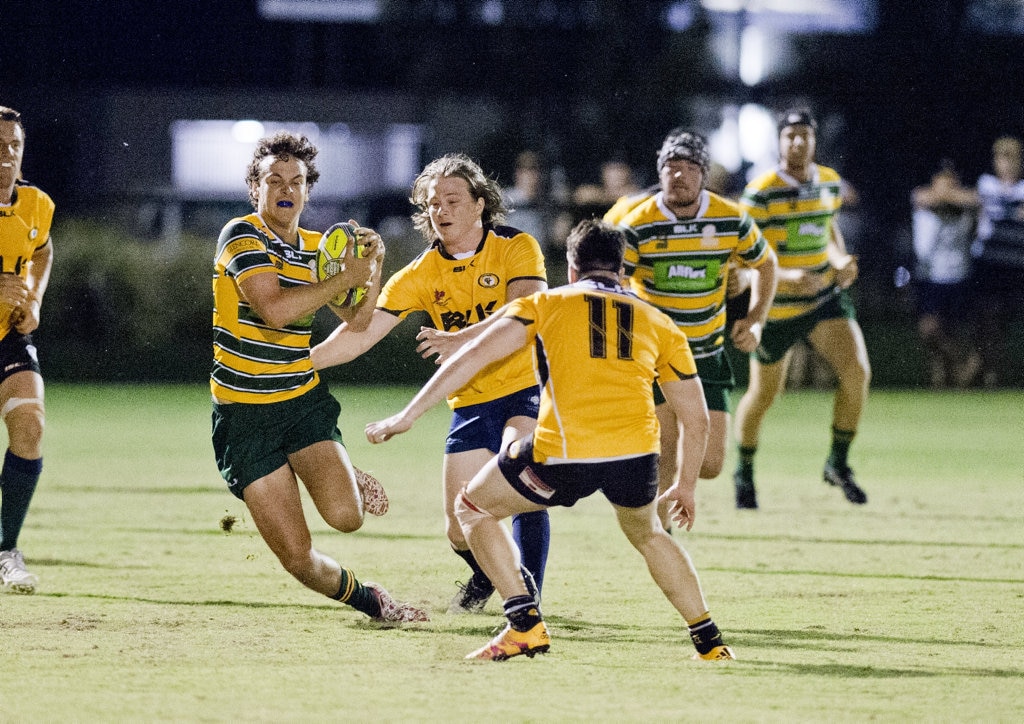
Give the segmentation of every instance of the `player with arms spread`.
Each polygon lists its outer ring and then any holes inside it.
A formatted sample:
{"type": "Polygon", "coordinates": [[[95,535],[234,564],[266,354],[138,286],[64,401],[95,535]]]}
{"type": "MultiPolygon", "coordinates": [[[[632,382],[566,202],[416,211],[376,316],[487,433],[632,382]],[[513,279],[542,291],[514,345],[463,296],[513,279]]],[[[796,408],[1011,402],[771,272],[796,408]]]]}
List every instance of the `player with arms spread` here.
{"type": "Polygon", "coordinates": [[[600,490],[612,504],[622,531],[643,557],[658,586],[687,622],[698,658],[710,660],[735,658],[709,614],[695,569],[688,555],[663,528],[657,514],[660,433],[651,387],[657,378],[677,423],[678,450],[664,451],[682,459],[672,484],[662,496],[674,521],[690,530],[695,520],[695,487],[707,440],[709,416],[686,337],[668,317],[619,285],[625,240],[622,230],[588,219],[577,225],[566,240],[570,284],[513,301],[484,325],[484,332],[449,358],[400,414],[366,426],[367,439],[377,444],[411,428],[415,420],[446,395],[470,381],[480,370],[527,349],[532,351],[542,387],[540,413],[535,431],[515,442],[481,469],[457,499],[456,512],[469,545],[502,596],[508,625],[495,639],[466,658],[496,660],[548,651],[551,641],[537,601],[520,570],[517,549],[501,520],[517,513],[570,505],[600,490]]]}
{"type": "MultiPolygon", "coordinates": [[[[479,325],[510,300],[546,289],[546,269],[538,241],[528,234],[504,225],[505,210],[499,185],[486,176],[478,164],[464,154],[449,154],[429,162],[414,181],[410,200],[417,208],[413,222],[430,246],[388,280],[382,291],[367,329],[361,333],[349,324],[341,324],[329,338],[313,349],[312,356],[316,369],[351,361],[374,345],[413,312],[427,312],[435,328],[421,328],[417,350],[425,357],[436,354],[439,363],[479,332],[479,325]]],[[[461,387],[453,390],[447,401],[453,412],[445,449],[443,469],[444,506],[447,536],[454,552],[466,561],[473,573],[452,601],[449,611],[456,614],[481,612],[495,589],[472,554],[454,514],[456,495],[480,468],[510,442],[530,432],[535,424],[539,394],[527,350],[487,369],[461,387]]],[[[542,584],[548,549],[549,523],[546,512],[518,516],[513,524],[527,570],[534,576],[538,589],[542,584]]]]}
{"type": "Polygon", "coordinates": [[[17,547],[18,539],[42,470],[42,436],[45,418],[43,380],[31,334],[39,326],[41,302],[48,283],[52,262],[52,244],[50,231],[55,205],[49,196],[37,187],[22,180],[21,173],[25,142],[25,133],[20,114],[11,108],[0,106],[0,270],[0,415],[8,431],[8,446],[0,475],[0,583],[5,590],[31,595],[38,584],[38,578],[26,569],[22,553],[17,547]]]}
{"type": "Polygon", "coordinates": [[[359,582],[352,572],[312,547],[297,480],[302,481],[325,522],[343,533],[360,529],[365,512],[384,514],[388,500],[378,482],[367,476],[357,476],[336,427],[341,408],[313,368],[308,351],[314,312],[358,286],[370,287],[365,303],[348,309],[330,305],[335,314],[354,326],[365,326],[377,292],[384,249],[380,237],[370,229],[357,229],[367,253],[358,259],[350,247],[344,272],[316,283],[316,257],[320,234],[299,227],[300,217],[319,172],[314,161],[318,150],[303,136],[282,132],[258,142],[246,176],[255,213],[229,221],[218,238],[214,279],[214,359],[211,377],[213,401],[213,445],[218,466],[232,493],[244,501],[259,532],[285,569],[306,587],[347,604],[380,622],[426,621],[425,611],[396,601],[378,584],[359,582]]]}
{"type": "Polygon", "coordinates": [[[752,463],[757,449],[761,424],[770,406],[784,388],[792,345],[805,339],[835,371],[839,381],[833,409],[832,444],[823,472],[825,482],[841,488],[850,503],[865,504],[868,498],[856,482],[846,459],[868,394],[870,367],[865,342],[847,289],[858,277],[857,260],[846,251],[844,240],[834,218],[842,203],[840,176],[832,169],[815,163],[817,121],[805,107],[785,111],[778,123],[780,165],[749,183],[740,202],[756,221],[779,256],[779,286],[759,345],[750,360],[750,383],[737,408],[736,426],[740,459],[734,477],[737,508],[757,509],[752,463]]]}

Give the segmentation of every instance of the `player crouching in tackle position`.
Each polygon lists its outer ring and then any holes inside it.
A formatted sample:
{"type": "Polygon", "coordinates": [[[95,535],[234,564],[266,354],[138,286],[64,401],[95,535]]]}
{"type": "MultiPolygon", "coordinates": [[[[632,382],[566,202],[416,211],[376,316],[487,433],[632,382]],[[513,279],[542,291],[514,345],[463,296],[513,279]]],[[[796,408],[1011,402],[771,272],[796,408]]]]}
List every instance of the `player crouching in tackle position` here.
{"type": "Polygon", "coordinates": [[[42,436],[44,424],[44,385],[31,334],[40,324],[40,305],[49,277],[52,260],[51,225],[54,205],[49,196],[36,187],[20,179],[25,136],[19,112],[0,105],[0,281],[0,415],[7,428],[9,444],[0,474],[0,588],[17,593],[32,594],[37,584],[37,577],[26,569],[17,541],[42,469],[42,436]]]}
{"type": "Polygon", "coordinates": [[[619,285],[625,242],[623,231],[590,219],[577,225],[566,240],[570,285],[514,300],[487,321],[484,332],[448,359],[401,413],[366,426],[367,439],[377,444],[410,429],[416,419],[484,367],[533,344],[542,388],[538,423],[534,433],[515,442],[481,469],[457,499],[456,514],[474,555],[503,598],[508,625],[496,638],[466,658],[498,660],[548,651],[550,638],[538,605],[520,571],[519,554],[502,519],[517,513],[571,505],[600,490],[612,504],[623,532],[644,558],[656,583],[687,622],[699,659],[734,659],[709,614],[691,558],[662,527],[657,512],[659,429],[651,388],[656,377],[679,422],[679,447],[682,463],[670,488],[662,495],[673,521],[689,530],[695,519],[695,487],[708,438],[708,410],[686,337],[667,316],[619,285]]]}
{"type": "Polygon", "coordinates": [[[218,238],[213,285],[214,294],[213,441],[218,466],[232,493],[244,501],[260,533],[285,569],[305,586],[363,612],[375,620],[392,622],[428,620],[425,611],[396,601],[378,584],[360,583],[350,571],[312,547],[297,481],[301,479],[325,522],[343,533],[360,529],[365,512],[382,515],[388,502],[379,482],[354,470],[337,427],[340,407],[312,366],[309,347],[313,314],[327,303],[344,322],[364,327],[374,307],[384,251],[380,237],[370,229],[356,229],[367,253],[356,259],[350,239],[344,271],[317,283],[313,277],[320,234],[298,227],[301,214],[319,174],[315,164],[317,150],[306,137],[283,132],[259,142],[247,172],[250,198],[257,213],[230,220],[218,238]],[[330,302],[361,286],[370,288],[362,305],[343,309],[330,302]]]}

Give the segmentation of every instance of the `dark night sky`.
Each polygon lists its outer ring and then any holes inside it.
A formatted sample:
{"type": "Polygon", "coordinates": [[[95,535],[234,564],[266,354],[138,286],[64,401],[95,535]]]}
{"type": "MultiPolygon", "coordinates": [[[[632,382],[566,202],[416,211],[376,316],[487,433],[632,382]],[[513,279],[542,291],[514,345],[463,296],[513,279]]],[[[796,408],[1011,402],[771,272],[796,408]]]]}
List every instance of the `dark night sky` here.
{"type": "MultiPolygon", "coordinates": [[[[381,90],[415,94],[424,104],[453,91],[491,96],[529,98],[550,113],[571,98],[597,99],[614,123],[597,143],[616,145],[646,123],[659,132],[670,125],[671,109],[638,106],[620,88],[638,87],[636,73],[646,82],[667,82],[651,70],[671,50],[672,38],[642,33],[643,25],[657,15],[658,3],[607,2],[608,12],[631,18],[632,27],[599,27],[569,31],[555,27],[494,29],[462,24],[439,26],[408,15],[389,20],[387,27],[311,25],[264,21],[258,17],[253,0],[114,2],[77,0],[68,3],[22,2],[5,4],[5,43],[0,51],[1,96],[12,106],[20,104],[31,124],[33,102],[41,96],[108,88],[231,89],[381,90]]],[[[794,93],[807,94],[845,118],[844,169],[885,213],[902,214],[907,189],[925,180],[941,156],[951,156],[971,181],[987,167],[990,141],[1000,133],[1024,131],[1022,42],[974,35],[962,31],[963,1],[939,0],[913,8],[881,0],[879,31],[874,36],[806,39],[799,44],[809,60],[805,71],[772,87],[740,91],[757,101],[794,93]],[[895,194],[902,203],[886,204],[895,194]]],[[[730,91],[730,87],[709,76],[690,73],[694,91],[730,91]]],[[[33,169],[31,156],[26,167],[41,184],[51,172],[57,185],[76,183],[66,172],[33,169]]],[[[82,135],[81,129],[66,129],[37,118],[34,128],[57,137],[82,135]]]]}

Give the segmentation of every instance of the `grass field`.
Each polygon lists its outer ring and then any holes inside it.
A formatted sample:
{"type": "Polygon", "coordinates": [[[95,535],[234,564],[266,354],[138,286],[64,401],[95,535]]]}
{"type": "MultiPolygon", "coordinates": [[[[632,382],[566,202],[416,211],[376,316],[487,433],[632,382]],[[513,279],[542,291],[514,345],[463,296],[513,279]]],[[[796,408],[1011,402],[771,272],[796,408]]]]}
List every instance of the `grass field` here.
{"type": "Polygon", "coordinates": [[[343,428],[353,459],[385,481],[392,499],[391,513],[348,535],[328,530],[310,509],[315,544],[357,573],[431,609],[431,623],[383,630],[350,609],[308,592],[282,571],[249,522],[242,504],[226,492],[211,458],[207,391],[201,387],[49,387],[46,468],[20,543],[41,584],[35,596],[0,595],[0,721],[655,721],[1024,721],[1024,417],[1021,392],[955,395],[874,391],[852,459],[869,504],[855,508],[820,480],[832,397],[816,392],[788,393],[770,413],[758,462],[761,511],[735,511],[729,475],[700,485],[696,527],[678,536],[695,560],[715,619],[740,659],[724,664],[694,663],[683,625],[657,589],[600,497],[552,513],[553,541],[543,603],[554,641],[549,655],[498,664],[462,661],[502,623],[495,600],[484,616],[452,617],[444,611],[465,566],[447,550],[440,510],[440,453],[448,418],[445,408],[434,409],[412,432],[378,448],[362,439],[362,424],[397,409],[411,390],[335,389],[343,404],[343,428]],[[219,528],[225,514],[239,518],[230,535],[219,528]]]}

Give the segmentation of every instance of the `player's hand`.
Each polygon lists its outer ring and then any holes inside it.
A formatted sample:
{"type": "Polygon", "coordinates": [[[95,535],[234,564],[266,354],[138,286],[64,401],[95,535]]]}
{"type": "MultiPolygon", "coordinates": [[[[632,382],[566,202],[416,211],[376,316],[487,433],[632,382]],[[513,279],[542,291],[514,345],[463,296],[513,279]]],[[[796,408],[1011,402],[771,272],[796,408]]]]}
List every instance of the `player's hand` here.
{"type": "Polygon", "coordinates": [[[762,331],[762,324],[759,322],[746,317],[736,321],[733,326],[730,337],[733,344],[739,351],[746,353],[752,352],[756,349],[760,342],[762,331]]]}
{"type": "Polygon", "coordinates": [[[405,415],[399,413],[384,420],[368,423],[365,428],[365,433],[368,441],[372,444],[376,444],[385,442],[395,435],[408,431],[412,426],[412,421],[406,419],[405,415]]]}
{"type": "Polygon", "coordinates": [[[11,320],[15,330],[22,335],[30,334],[38,328],[40,323],[40,304],[38,300],[33,297],[32,296],[12,313],[11,320]]]}
{"type": "Polygon", "coordinates": [[[24,280],[16,274],[10,273],[0,273],[0,303],[4,304],[11,308],[18,309],[22,307],[30,297],[28,288],[24,280]]]}
{"type": "Polygon", "coordinates": [[[845,289],[851,286],[858,277],[859,272],[857,258],[852,255],[846,255],[833,264],[835,269],[835,283],[840,289],[845,289]]]}
{"type": "Polygon", "coordinates": [[[425,359],[432,355],[437,355],[435,362],[438,366],[452,356],[461,346],[459,339],[455,333],[442,331],[429,327],[422,327],[416,337],[419,344],[415,349],[425,359]]]}
{"type": "Polygon", "coordinates": [[[379,266],[385,255],[386,250],[383,239],[378,232],[368,227],[364,227],[360,225],[354,220],[350,219],[349,222],[354,228],[355,234],[359,244],[365,247],[364,256],[375,259],[379,266]]]}
{"type": "Polygon", "coordinates": [[[695,521],[696,506],[694,492],[684,490],[676,483],[663,493],[659,498],[659,502],[665,502],[668,506],[668,513],[670,518],[679,527],[690,531],[695,521]]]}

